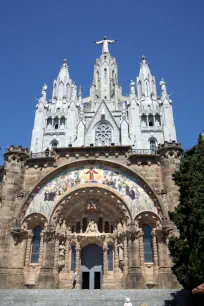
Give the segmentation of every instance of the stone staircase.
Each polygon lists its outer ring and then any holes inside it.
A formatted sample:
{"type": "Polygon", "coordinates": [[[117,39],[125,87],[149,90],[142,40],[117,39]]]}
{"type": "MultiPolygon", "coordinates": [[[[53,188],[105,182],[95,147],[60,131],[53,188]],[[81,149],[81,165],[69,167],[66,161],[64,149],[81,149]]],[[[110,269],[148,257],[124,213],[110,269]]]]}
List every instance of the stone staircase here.
{"type": "Polygon", "coordinates": [[[0,306],[124,306],[125,296],[130,298],[133,306],[141,306],[141,304],[145,304],[148,306],[193,306],[191,299],[191,293],[183,290],[152,289],[146,290],[131,289],[113,290],[73,290],[55,289],[51,290],[41,289],[0,289],[0,306]]]}

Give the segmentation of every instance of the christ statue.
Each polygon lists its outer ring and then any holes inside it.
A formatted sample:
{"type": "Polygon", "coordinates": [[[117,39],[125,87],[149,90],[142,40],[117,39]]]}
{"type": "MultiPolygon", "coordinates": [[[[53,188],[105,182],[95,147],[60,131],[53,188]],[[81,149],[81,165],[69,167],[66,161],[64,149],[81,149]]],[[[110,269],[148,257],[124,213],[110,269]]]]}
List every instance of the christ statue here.
{"type": "Polygon", "coordinates": [[[104,36],[104,39],[100,41],[97,42],[95,41],[96,44],[102,44],[102,53],[109,53],[108,43],[109,45],[109,43],[113,43],[117,41],[118,40],[107,40],[107,38],[108,37],[104,36]]]}

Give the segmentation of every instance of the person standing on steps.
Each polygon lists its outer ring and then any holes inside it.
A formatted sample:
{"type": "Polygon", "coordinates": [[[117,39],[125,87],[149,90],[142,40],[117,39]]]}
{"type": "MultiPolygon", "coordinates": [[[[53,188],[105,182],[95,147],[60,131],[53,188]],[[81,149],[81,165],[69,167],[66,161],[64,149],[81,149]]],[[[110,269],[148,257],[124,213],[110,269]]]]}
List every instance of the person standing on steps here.
{"type": "Polygon", "coordinates": [[[126,297],[124,306],[132,306],[132,303],[130,302],[130,298],[126,297]]]}
{"type": "Polygon", "coordinates": [[[78,274],[76,270],[76,268],[73,273],[72,280],[72,289],[75,289],[76,284],[77,280],[78,274]]]}

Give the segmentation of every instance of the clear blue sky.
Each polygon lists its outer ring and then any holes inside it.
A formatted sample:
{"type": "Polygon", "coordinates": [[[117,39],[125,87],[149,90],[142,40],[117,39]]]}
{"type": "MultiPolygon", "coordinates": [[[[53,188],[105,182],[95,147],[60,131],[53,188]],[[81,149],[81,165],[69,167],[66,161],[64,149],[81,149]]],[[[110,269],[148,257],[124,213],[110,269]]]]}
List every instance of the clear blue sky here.
{"type": "Polygon", "coordinates": [[[203,129],[204,101],[203,97],[204,83],[204,0],[199,0],[148,0],[144,1],[130,0],[111,0],[107,1],[89,0],[29,0],[1,1],[0,20],[1,24],[0,31],[1,44],[0,51],[0,70],[1,80],[0,84],[1,102],[0,143],[3,152],[7,146],[14,144],[29,147],[30,143],[35,111],[35,96],[39,97],[43,82],[48,83],[48,96],[51,97],[53,79],[57,77],[62,60],[66,58],[70,67],[71,78],[78,84],[82,84],[84,96],[88,94],[93,74],[93,63],[100,54],[101,50],[100,46],[96,46],[93,42],[102,39],[105,34],[111,39],[118,39],[118,43],[111,46],[111,54],[117,58],[119,66],[119,80],[123,87],[123,94],[128,93],[129,81],[138,75],[140,58],[144,53],[149,61],[152,74],[156,76],[157,86],[162,77],[166,80],[168,92],[172,93],[173,107],[178,140],[185,149],[190,147],[196,143],[198,135],[203,129]]]}

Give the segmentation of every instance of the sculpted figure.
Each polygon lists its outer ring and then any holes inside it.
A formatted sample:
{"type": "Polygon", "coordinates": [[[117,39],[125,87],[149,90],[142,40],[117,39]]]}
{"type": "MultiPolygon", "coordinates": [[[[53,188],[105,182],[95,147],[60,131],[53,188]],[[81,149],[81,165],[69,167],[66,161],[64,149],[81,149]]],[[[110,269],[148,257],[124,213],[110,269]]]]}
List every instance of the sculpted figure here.
{"type": "Polygon", "coordinates": [[[65,254],[65,249],[64,240],[61,244],[60,246],[59,244],[59,256],[60,256],[64,258],[65,254]]]}
{"type": "Polygon", "coordinates": [[[123,232],[126,232],[126,224],[123,220],[122,225],[123,232]]]}
{"type": "Polygon", "coordinates": [[[131,79],[130,86],[130,92],[131,94],[135,94],[135,82],[132,80],[131,79]]]}
{"type": "Polygon", "coordinates": [[[123,261],[123,250],[124,248],[122,243],[118,244],[119,260],[119,261],[123,261]]]}
{"type": "Polygon", "coordinates": [[[117,228],[118,234],[122,233],[123,229],[122,224],[119,222],[117,226],[117,228]]]}
{"type": "Polygon", "coordinates": [[[137,220],[135,220],[135,225],[136,231],[137,233],[140,229],[139,224],[137,220]]]}
{"type": "Polygon", "coordinates": [[[160,80],[160,85],[162,93],[162,94],[166,94],[167,93],[166,86],[166,82],[165,84],[163,77],[161,81],[160,80]]]}
{"type": "Polygon", "coordinates": [[[71,225],[69,225],[67,229],[67,234],[70,234],[71,232],[71,225]]]}
{"type": "Polygon", "coordinates": [[[89,221],[86,232],[86,234],[91,233],[95,233],[93,232],[97,233],[98,231],[97,224],[92,220],[93,221],[89,221]]]}
{"type": "Polygon", "coordinates": [[[156,223],[156,228],[157,230],[161,230],[162,228],[162,226],[159,220],[157,220],[156,223]]]}
{"type": "Polygon", "coordinates": [[[61,229],[65,232],[67,227],[66,226],[66,221],[64,219],[62,225],[61,229]]]}
{"type": "Polygon", "coordinates": [[[63,223],[62,218],[61,216],[58,223],[57,222],[56,230],[60,230],[62,225],[62,221],[63,223]]]}
{"type": "Polygon", "coordinates": [[[27,230],[28,226],[27,222],[24,221],[22,225],[22,229],[25,230],[27,230]]]}
{"type": "Polygon", "coordinates": [[[95,42],[97,41],[94,42],[97,44],[102,44],[102,53],[109,53],[109,49],[108,46],[110,42],[110,44],[115,42],[118,40],[107,40],[107,38],[108,37],[104,36],[104,39],[100,41],[95,42]]]}
{"type": "Polygon", "coordinates": [[[42,93],[42,97],[46,99],[46,96],[47,86],[44,82],[44,86],[43,84],[41,95],[42,93]]]}
{"type": "Polygon", "coordinates": [[[48,224],[48,222],[45,222],[44,226],[44,230],[47,230],[48,224]]]}

